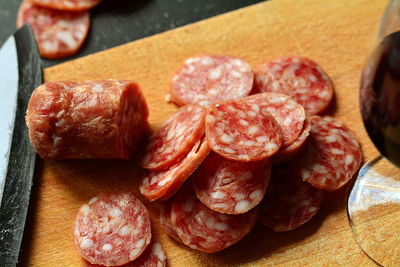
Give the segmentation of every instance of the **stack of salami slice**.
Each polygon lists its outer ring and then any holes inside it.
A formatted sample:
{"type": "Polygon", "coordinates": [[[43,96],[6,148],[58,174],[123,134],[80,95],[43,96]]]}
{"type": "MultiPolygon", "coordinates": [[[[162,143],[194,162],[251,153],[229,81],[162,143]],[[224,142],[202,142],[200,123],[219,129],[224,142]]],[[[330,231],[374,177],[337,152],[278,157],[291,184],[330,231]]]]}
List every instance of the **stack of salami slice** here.
{"type": "Polygon", "coordinates": [[[88,10],[99,4],[101,0],[24,0],[19,9],[17,17],[17,28],[21,27],[26,23],[31,25],[37,41],[39,50],[42,57],[52,59],[56,59],[68,57],[77,53],[84,42],[88,34],[90,25],[90,18],[88,10]]]}
{"type": "Polygon", "coordinates": [[[207,55],[188,59],[173,77],[169,100],[181,106],[151,137],[141,165],[148,170],[140,187],[141,193],[150,200],[163,200],[160,216],[161,225],[172,238],[194,249],[209,253],[220,251],[234,244],[250,232],[258,219],[265,225],[278,232],[292,230],[309,221],[318,211],[323,199],[323,190],[333,191],[342,187],[352,178],[362,162],[361,148],[354,134],[336,118],[319,116],[329,105],[333,96],[333,85],[321,67],[309,59],[296,57],[280,58],[262,65],[253,73],[249,64],[238,58],[216,55],[207,55]]]}

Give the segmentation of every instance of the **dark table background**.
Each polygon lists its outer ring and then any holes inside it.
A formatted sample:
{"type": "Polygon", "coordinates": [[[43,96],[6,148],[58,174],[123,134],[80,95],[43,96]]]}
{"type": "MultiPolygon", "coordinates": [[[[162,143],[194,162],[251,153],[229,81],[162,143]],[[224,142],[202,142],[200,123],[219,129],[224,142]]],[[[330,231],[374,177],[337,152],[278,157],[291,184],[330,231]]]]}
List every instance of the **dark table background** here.
{"type": "MultiPolygon", "coordinates": [[[[47,67],[75,58],[90,54],[148,36],[223,13],[263,1],[264,0],[103,0],[102,3],[90,11],[91,15],[91,29],[87,41],[77,55],[63,60],[43,60],[43,66],[47,67]]],[[[0,44],[4,43],[7,37],[15,31],[16,16],[21,0],[0,0],[0,44]]]]}

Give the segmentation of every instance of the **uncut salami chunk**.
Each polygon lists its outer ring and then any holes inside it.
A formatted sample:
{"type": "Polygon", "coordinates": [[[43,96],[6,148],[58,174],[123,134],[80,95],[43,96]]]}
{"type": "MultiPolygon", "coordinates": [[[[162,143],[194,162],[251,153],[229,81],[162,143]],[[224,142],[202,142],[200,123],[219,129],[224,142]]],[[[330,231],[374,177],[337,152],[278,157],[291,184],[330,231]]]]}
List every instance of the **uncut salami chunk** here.
{"type": "Polygon", "coordinates": [[[59,82],[48,82],[35,89],[30,99],[27,110],[26,121],[29,131],[30,141],[37,152],[43,159],[54,160],[74,158],[117,158],[126,159],[132,156],[139,140],[149,131],[147,106],[143,95],[138,85],[131,81],[103,80],[105,81],[59,82]]]}
{"type": "Polygon", "coordinates": [[[282,142],[281,130],[275,119],[269,113],[262,110],[260,105],[241,100],[234,100],[212,105],[208,108],[206,118],[206,136],[212,150],[224,157],[228,159],[245,162],[250,161],[254,161],[262,159],[272,155],[277,152],[282,142]]]}
{"type": "Polygon", "coordinates": [[[159,172],[149,172],[144,178],[139,188],[141,193],[149,200],[154,200],[159,199],[166,200],[172,196],[197,168],[206,157],[210,151],[210,148],[206,139],[203,136],[194,146],[192,149],[183,160],[167,170],[159,172]]]}
{"type": "Polygon", "coordinates": [[[82,257],[93,264],[98,264],[108,266],[116,266],[125,264],[138,258],[143,252],[151,240],[151,228],[149,216],[145,207],[133,194],[125,193],[103,193],[93,198],[88,203],[82,206],[79,211],[74,224],[74,240],[77,250],[82,257]]]}
{"type": "Polygon", "coordinates": [[[171,198],[167,200],[162,202],[160,206],[160,214],[159,218],[160,224],[163,229],[169,236],[177,241],[182,242],[178,235],[177,234],[172,224],[171,219],[171,214],[174,198],[171,198]]]}
{"type": "Polygon", "coordinates": [[[270,113],[274,118],[280,127],[282,135],[282,147],[288,146],[294,142],[302,131],[306,115],[303,107],[290,97],[287,95],[280,93],[262,93],[243,98],[246,103],[250,103],[258,105],[262,111],[270,113]]]}
{"type": "Polygon", "coordinates": [[[352,178],[354,174],[359,168],[362,162],[362,152],[359,144],[353,132],[346,127],[343,123],[336,119],[326,116],[325,117],[313,116],[311,119],[311,131],[308,141],[298,157],[291,162],[292,169],[306,181],[315,187],[331,191],[337,190],[345,184],[352,178]]]}
{"type": "Polygon", "coordinates": [[[262,199],[266,191],[269,181],[271,165],[268,159],[252,162],[238,162],[225,159],[217,154],[213,152],[205,159],[200,167],[196,171],[192,177],[193,185],[197,196],[202,203],[211,209],[218,212],[230,214],[239,214],[244,213],[255,207],[262,199]]]}
{"type": "Polygon", "coordinates": [[[258,215],[257,209],[253,209],[247,213],[236,215],[223,214],[212,210],[207,207],[198,200],[191,185],[187,184],[178,194],[172,206],[171,221],[178,235],[184,244],[194,249],[209,253],[220,251],[236,243],[251,231],[256,222],[258,215]]]}
{"type": "Polygon", "coordinates": [[[208,106],[209,104],[223,100],[237,99],[248,95],[252,89],[254,76],[250,65],[241,59],[228,56],[218,55],[207,55],[203,56],[188,58],[183,65],[172,78],[171,93],[171,100],[179,105],[183,105],[193,103],[203,106],[208,106]]]}
{"type": "Polygon", "coordinates": [[[68,12],[48,9],[43,7],[34,5],[28,1],[24,1],[19,8],[17,20],[17,27],[20,28],[26,23],[31,26],[38,44],[39,50],[42,57],[52,59],[57,59],[71,56],[77,53],[87,36],[89,29],[90,22],[89,13],[85,12],[68,12]]]}
{"type": "Polygon", "coordinates": [[[255,85],[260,92],[280,92],[290,96],[305,108],[306,112],[310,115],[321,113],[331,102],[333,95],[333,86],[329,78],[322,68],[316,63],[310,59],[298,57],[284,57],[269,62],[259,67],[255,72],[255,85]]]}
{"type": "Polygon", "coordinates": [[[36,5],[38,5],[49,8],[50,9],[55,9],[65,11],[84,11],[88,10],[92,8],[101,2],[101,0],[28,0],[31,2],[36,5]]]}
{"type": "Polygon", "coordinates": [[[302,225],[310,220],[318,211],[323,199],[323,190],[312,187],[309,183],[303,182],[299,176],[290,170],[289,166],[282,164],[284,165],[274,165],[272,169],[271,181],[264,199],[260,205],[260,221],[265,225],[271,228],[276,232],[280,232],[292,230],[302,225]]]}
{"type": "Polygon", "coordinates": [[[163,124],[159,130],[150,137],[149,144],[147,148],[146,153],[142,161],[142,167],[154,171],[162,171],[180,162],[187,154],[204,133],[204,124],[206,111],[203,107],[195,105],[187,105],[182,107],[168,119],[163,124]]]}
{"type": "Polygon", "coordinates": [[[299,153],[305,144],[310,133],[311,127],[311,120],[307,118],[304,123],[303,128],[299,136],[293,143],[288,146],[285,147],[281,147],[279,151],[271,157],[272,163],[275,164],[291,160],[293,158],[299,153]]]}

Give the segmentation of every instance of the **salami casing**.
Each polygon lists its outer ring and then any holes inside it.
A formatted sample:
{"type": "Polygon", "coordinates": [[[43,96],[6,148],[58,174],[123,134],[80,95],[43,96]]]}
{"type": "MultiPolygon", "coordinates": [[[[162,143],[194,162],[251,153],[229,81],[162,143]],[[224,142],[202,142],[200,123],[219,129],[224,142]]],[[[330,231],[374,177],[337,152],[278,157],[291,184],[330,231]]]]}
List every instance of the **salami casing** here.
{"type": "Polygon", "coordinates": [[[139,87],[136,83],[129,81],[106,80],[102,81],[66,82],[47,82],[34,90],[29,103],[26,118],[30,140],[35,149],[43,159],[55,160],[73,158],[118,158],[125,159],[130,158],[138,142],[149,130],[147,105],[139,87]]]}
{"type": "Polygon", "coordinates": [[[63,11],[84,11],[88,10],[92,8],[101,2],[101,0],[28,0],[30,1],[36,5],[42,6],[51,9],[55,9],[63,11]]]}
{"type": "Polygon", "coordinates": [[[241,214],[246,212],[258,205],[265,194],[269,181],[271,165],[269,159],[251,162],[239,162],[228,160],[215,153],[211,153],[203,162],[193,175],[192,180],[196,194],[200,201],[209,208],[218,212],[230,214],[241,214]]]}
{"type": "Polygon", "coordinates": [[[39,51],[42,57],[50,59],[58,59],[68,57],[76,54],[86,39],[89,30],[90,22],[89,13],[85,12],[69,12],[54,10],[35,5],[26,0],[20,6],[17,17],[17,27],[20,28],[26,23],[31,26],[38,44],[39,51]]]}
{"type": "Polygon", "coordinates": [[[75,221],[73,235],[76,247],[78,252],[81,256],[92,264],[98,264],[108,266],[116,266],[125,264],[138,258],[143,252],[151,240],[151,227],[148,212],[143,204],[131,194],[127,193],[103,193],[93,198],[89,202],[81,207],[75,221]]]}
{"type": "Polygon", "coordinates": [[[255,85],[260,92],[280,92],[289,95],[300,104],[303,105],[308,115],[312,115],[320,113],[327,108],[331,101],[333,96],[333,86],[329,78],[322,68],[316,63],[310,59],[299,57],[282,57],[261,65],[255,72],[255,85]]]}
{"type": "Polygon", "coordinates": [[[203,106],[207,106],[213,103],[223,100],[237,99],[248,95],[252,89],[254,76],[250,65],[241,59],[222,55],[205,55],[187,59],[183,65],[172,78],[171,91],[171,100],[177,104],[182,105],[194,103],[203,106]]]}

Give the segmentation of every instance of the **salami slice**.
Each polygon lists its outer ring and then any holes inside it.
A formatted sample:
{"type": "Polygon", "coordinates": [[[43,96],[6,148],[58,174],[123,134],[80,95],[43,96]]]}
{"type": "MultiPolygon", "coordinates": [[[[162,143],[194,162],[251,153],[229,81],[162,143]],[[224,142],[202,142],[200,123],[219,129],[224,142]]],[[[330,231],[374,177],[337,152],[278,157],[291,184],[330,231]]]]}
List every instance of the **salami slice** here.
{"type": "Polygon", "coordinates": [[[311,119],[311,130],[309,139],[299,156],[293,161],[291,165],[294,171],[306,181],[310,183],[315,187],[331,191],[337,190],[348,182],[359,168],[362,162],[362,152],[359,144],[354,134],[340,121],[331,117],[325,116],[326,117],[313,116],[311,119]]]}
{"type": "Polygon", "coordinates": [[[88,10],[92,8],[101,2],[101,0],[30,0],[33,4],[45,7],[50,9],[54,9],[64,11],[84,11],[88,10]]]}
{"type": "Polygon", "coordinates": [[[207,207],[198,200],[191,185],[187,184],[178,194],[172,206],[171,221],[176,231],[182,242],[191,248],[199,250],[208,253],[220,251],[236,243],[251,231],[257,220],[258,216],[258,211],[254,209],[244,214],[236,215],[223,214],[212,210],[207,207]]]}
{"type": "Polygon", "coordinates": [[[42,57],[50,59],[58,59],[71,56],[77,53],[87,36],[89,29],[90,22],[89,13],[85,12],[68,12],[48,9],[43,7],[34,5],[26,0],[21,5],[18,12],[17,21],[17,27],[20,28],[26,23],[31,26],[38,44],[39,51],[42,57]]]}
{"type": "Polygon", "coordinates": [[[244,102],[259,105],[260,108],[272,115],[280,127],[282,135],[282,147],[288,146],[294,142],[302,131],[306,115],[303,107],[290,97],[287,95],[280,93],[261,93],[243,98],[244,102]]]}
{"type": "Polygon", "coordinates": [[[309,183],[303,182],[299,176],[290,170],[289,166],[284,164],[282,165],[274,165],[272,169],[271,182],[265,197],[260,206],[260,221],[265,225],[271,228],[276,232],[280,232],[292,230],[308,222],[318,211],[323,199],[323,190],[312,187],[309,183]]]}
{"type": "Polygon", "coordinates": [[[187,154],[204,133],[204,124],[206,111],[203,107],[195,105],[187,105],[182,107],[168,119],[163,124],[160,129],[151,136],[149,142],[146,153],[142,161],[142,165],[143,167],[153,171],[160,171],[165,170],[181,161],[187,154]]]}
{"type": "Polygon", "coordinates": [[[167,200],[162,202],[160,208],[160,214],[159,218],[160,224],[164,231],[172,238],[177,241],[182,242],[178,235],[177,234],[172,224],[171,219],[171,214],[174,198],[171,198],[167,200]]]}
{"type": "Polygon", "coordinates": [[[242,100],[227,101],[220,104],[214,104],[208,108],[206,118],[206,136],[212,150],[224,157],[228,159],[245,162],[250,161],[257,161],[272,155],[277,152],[282,142],[281,131],[279,126],[271,114],[262,109],[262,105],[247,102],[242,100]]]}
{"type": "Polygon", "coordinates": [[[223,213],[232,214],[241,214],[246,212],[258,205],[265,194],[269,181],[271,165],[269,159],[253,162],[238,162],[225,159],[215,153],[211,153],[203,162],[201,166],[196,171],[192,177],[193,185],[197,196],[202,203],[212,210],[223,213]]]}
{"type": "Polygon", "coordinates": [[[82,206],[79,211],[74,224],[74,239],[77,250],[82,257],[93,264],[98,264],[108,266],[116,266],[125,264],[138,258],[143,252],[151,240],[151,228],[149,216],[145,207],[133,194],[125,193],[103,193],[93,198],[88,203],[82,206]]]}
{"type": "Polygon", "coordinates": [[[305,144],[308,137],[310,133],[311,127],[311,121],[310,119],[306,119],[304,123],[303,128],[299,136],[293,143],[288,146],[285,147],[281,147],[279,151],[271,157],[272,163],[275,164],[291,160],[292,159],[298,154],[305,144]]]}
{"type": "Polygon", "coordinates": [[[165,200],[171,197],[198,167],[210,151],[208,143],[203,136],[183,160],[165,171],[157,172],[149,172],[144,178],[139,188],[141,193],[149,200],[153,200],[160,199],[165,200]]]}
{"type": "Polygon", "coordinates": [[[306,112],[310,115],[321,113],[331,102],[333,95],[333,86],[329,78],[322,68],[316,63],[310,59],[298,57],[283,57],[269,62],[259,67],[255,72],[255,86],[262,92],[280,92],[290,96],[305,108],[306,112]]]}
{"type": "Polygon", "coordinates": [[[149,132],[149,126],[147,121],[148,115],[148,109],[143,95],[138,85],[131,81],[105,80],[103,81],[61,82],[48,82],[35,89],[30,99],[27,110],[26,121],[29,131],[30,141],[35,149],[43,159],[54,160],[74,158],[117,158],[126,159],[130,158],[140,139],[149,132]]]}
{"type": "Polygon", "coordinates": [[[207,106],[213,103],[223,100],[237,99],[248,95],[252,89],[254,76],[250,65],[241,59],[228,56],[218,55],[205,55],[187,59],[183,65],[172,78],[171,93],[171,100],[179,105],[183,105],[193,103],[203,106],[207,106]]]}

